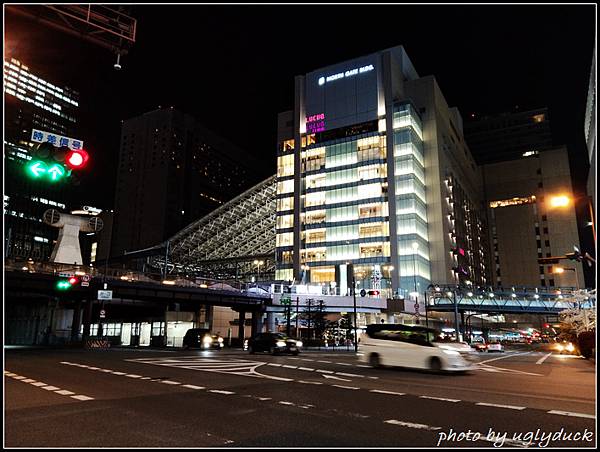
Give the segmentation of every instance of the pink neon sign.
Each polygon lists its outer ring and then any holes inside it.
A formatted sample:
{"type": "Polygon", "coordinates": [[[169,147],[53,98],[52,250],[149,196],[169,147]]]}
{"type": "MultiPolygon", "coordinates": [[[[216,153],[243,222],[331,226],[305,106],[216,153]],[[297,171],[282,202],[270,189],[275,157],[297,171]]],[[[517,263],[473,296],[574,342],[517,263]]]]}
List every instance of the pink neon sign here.
{"type": "Polygon", "coordinates": [[[325,117],[324,112],[320,114],[312,115],[306,117],[306,122],[307,132],[312,133],[321,132],[325,130],[325,123],[324,121],[325,117]]]}

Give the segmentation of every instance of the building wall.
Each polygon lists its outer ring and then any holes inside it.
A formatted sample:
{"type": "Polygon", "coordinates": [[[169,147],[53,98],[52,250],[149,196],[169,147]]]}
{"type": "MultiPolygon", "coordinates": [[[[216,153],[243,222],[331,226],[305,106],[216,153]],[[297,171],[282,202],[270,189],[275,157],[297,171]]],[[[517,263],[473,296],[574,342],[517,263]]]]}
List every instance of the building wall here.
{"type": "Polygon", "coordinates": [[[483,166],[486,200],[488,204],[488,219],[490,230],[491,255],[495,257],[493,284],[503,286],[521,285],[534,286],[570,286],[583,285],[583,277],[581,264],[570,261],[561,261],[560,266],[577,269],[577,281],[575,277],[575,272],[567,271],[561,275],[553,275],[551,266],[540,266],[537,262],[538,258],[562,255],[573,251],[573,246],[579,246],[579,239],[573,199],[567,148],[561,147],[524,158],[483,166]],[[566,207],[551,207],[552,196],[565,195],[571,200],[566,207]],[[504,201],[507,206],[489,207],[494,201],[504,201]]]}
{"type": "Polygon", "coordinates": [[[252,184],[253,176],[247,155],[240,149],[215,135],[203,127],[191,116],[170,108],[150,112],[123,122],[115,202],[115,214],[111,256],[117,256],[127,250],[132,251],[160,243],[193,221],[205,215],[242,192],[252,184]]]}
{"type": "MultiPolygon", "coordinates": [[[[26,164],[32,160],[32,150],[36,144],[32,140],[33,129],[49,132],[72,138],[83,139],[78,133],[79,93],[65,86],[58,86],[48,81],[48,77],[41,70],[27,67],[25,63],[14,59],[4,59],[5,124],[4,145],[5,184],[4,201],[5,235],[5,257],[20,259],[32,258],[36,261],[48,261],[59,230],[41,222],[45,210],[52,208],[65,212],[81,207],[81,196],[71,178],[66,178],[56,183],[52,183],[46,180],[33,180],[26,174],[26,164]]],[[[84,248],[89,246],[88,239],[83,238],[84,248]]]]}
{"type": "MultiPolygon", "coordinates": [[[[471,267],[483,265],[487,249],[482,249],[478,240],[467,239],[468,233],[483,233],[481,219],[480,176],[462,135],[462,121],[457,110],[449,108],[433,76],[419,78],[402,47],[393,48],[320,69],[296,78],[296,102],[293,121],[294,133],[289,130],[289,115],[282,114],[279,118],[277,238],[277,279],[327,284],[333,283],[344,294],[351,283],[353,271],[357,281],[369,288],[392,288],[394,292],[424,291],[430,281],[445,283],[458,282],[457,270],[460,266],[454,250],[460,246],[477,255],[477,259],[468,257],[471,267]],[[468,229],[456,228],[451,215],[464,206],[468,206],[468,229]],[[452,199],[452,184],[462,187],[460,205],[452,199]],[[372,203],[376,214],[362,213],[372,203]]],[[[473,273],[472,268],[461,279],[480,277],[485,283],[486,268],[473,273]]]]}

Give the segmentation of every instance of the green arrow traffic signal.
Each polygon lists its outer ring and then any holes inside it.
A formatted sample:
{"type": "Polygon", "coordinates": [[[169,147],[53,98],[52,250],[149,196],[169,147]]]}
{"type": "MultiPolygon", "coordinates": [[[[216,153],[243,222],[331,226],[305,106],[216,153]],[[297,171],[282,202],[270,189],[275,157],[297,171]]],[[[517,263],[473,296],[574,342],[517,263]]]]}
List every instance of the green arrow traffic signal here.
{"type": "Polygon", "coordinates": [[[47,171],[47,167],[44,161],[35,160],[30,163],[27,167],[29,174],[35,178],[41,178],[47,171]]]}
{"type": "Polygon", "coordinates": [[[47,171],[50,175],[50,179],[53,181],[57,181],[63,177],[65,173],[65,167],[59,164],[53,164],[47,171]]]}
{"type": "Polygon", "coordinates": [[[60,279],[56,284],[56,289],[62,291],[67,290],[71,288],[71,284],[68,280],[64,279],[60,279]]]}

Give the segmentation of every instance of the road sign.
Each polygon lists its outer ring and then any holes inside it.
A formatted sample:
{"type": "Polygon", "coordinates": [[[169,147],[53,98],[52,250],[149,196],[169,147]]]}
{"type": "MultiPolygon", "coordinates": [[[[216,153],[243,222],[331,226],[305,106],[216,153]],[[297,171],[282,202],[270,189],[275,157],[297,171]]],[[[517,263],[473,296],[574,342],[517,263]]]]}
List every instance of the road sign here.
{"type": "Polygon", "coordinates": [[[89,287],[89,282],[85,281],[82,281],[81,284],[82,287],[89,287]]]}
{"type": "Polygon", "coordinates": [[[104,310],[100,310],[100,318],[105,318],[106,316],[106,311],[103,309],[104,310]]]}
{"type": "Polygon", "coordinates": [[[112,300],[112,290],[98,290],[98,300],[112,300]]]}
{"type": "Polygon", "coordinates": [[[90,279],[90,275],[85,274],[87,275],[82,275],[81,280],[84,282],[89,282],[91,278],[90,279]]]}
{"type": "Polygon", "coordinates": [[[361,297],[364,297],[366,295],[366,291],[365,289],[361,289],[360,293],[361,297]]]}

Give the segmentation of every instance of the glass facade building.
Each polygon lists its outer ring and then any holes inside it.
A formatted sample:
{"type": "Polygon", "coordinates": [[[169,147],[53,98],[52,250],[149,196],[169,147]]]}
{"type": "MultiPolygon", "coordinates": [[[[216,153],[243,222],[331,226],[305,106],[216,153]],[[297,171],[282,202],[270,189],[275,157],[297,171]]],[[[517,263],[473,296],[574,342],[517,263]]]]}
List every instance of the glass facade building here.
{"type": "MultiPolygon", "coordinates": [[[[277,264],[276,279],[325,285],[339,295],[349,294],[353,278],[358,289],[378,291],[386,295],[423,293],[431,282],[457,282],[468,277],[484,282],[486,270],[484,260],[459,262],[457,248],[479,256],[484,251],[477,240],[468,242],[467,225],[460,232],[447,217],[453,217],[455,205],[448,200],[452,177],[464,180],[470,195],[460,200],[474,215],[479,209],[478,190],[480,186],[477,169],[463,140],[457,113],[447,107],[433,77],[420,78],[401,46],[320,69],[296,78],[296,99],[294,111],[280,114],[278,130],[276,256],[277,264]],[[461,144],[460,149],[442,148],[447,132],[458,136],[451,139],[461,144]],[[461,152],[458,159],[451,154],[461,152]]],[[[481,228],[480,217],[476,215],[471,223],[481,228]]]]}

